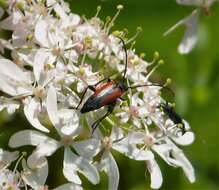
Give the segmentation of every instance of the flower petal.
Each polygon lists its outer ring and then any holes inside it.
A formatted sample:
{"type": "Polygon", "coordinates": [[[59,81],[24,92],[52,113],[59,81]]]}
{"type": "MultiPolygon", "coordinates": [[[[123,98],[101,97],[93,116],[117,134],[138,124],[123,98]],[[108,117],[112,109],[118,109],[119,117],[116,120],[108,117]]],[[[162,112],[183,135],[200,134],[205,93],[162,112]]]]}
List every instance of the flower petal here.
{"type": "Polygon", "coordinates": [[[151,160],[146,161],[147,166],[149,173],[150,171],[151,181],[151,188],[153,189],[157,189],[161,187],[163,180],[162,174],[160,169],[156,161],[156,160],[153,159],[151,160]]]}
{"type": "Polygon", "coordinates": [[[179,45],[178,48],[179,53],[184,54],[186,54],[190,52],[194,47],[197,41],[197,35],[198,25],[199,19],[198,21],[199,16],[199,12],[196,10],[192,12],[192,14],[184,19],[184,23],[186,27],[187,28],[182,40],[179,45]]]}
{"type": "Polygon", "coordinates": [[[172,152],[173,156],[178,161],[178,166],[182,168],[185,174],[191,183],[194,183],[195,181],[195,172],[193,167],[190,162],[181,150],[176,147],[175,148],[172,152]]]}
{"type": "Polygon", "coordinates": [[[27,165],[26,161],[23,158],[22,163],[22,164],[24,172],[22,174],[22,178],[26,184],[30,185],[33,189],[40,189],[40,187],[44,186],[45,183],[48,175],[48,163],[46,159],[47,158],[41,158],[39,162],[39,165],[33,168],[31,166],[27,165]]]}
{"type": "Polygon", "coordinates": [[[44,134],[40,132],[32,130],[24,130],[16,133],[11,136],[9,142],[9,146],[14,148],[26,145],[29,145],[36,146],[41,143],[48,139],[48,137],[44,134]]]}
{"type": "Polygon", "coordinates": [[[80,130],[79,125],[79,117],[76,111],[75,110],[65,109],[61,109],[63,110],[59,110],[58,114],[59,114],[60,121],[60,125],[62,134],[67,135],[69,135],[73,136],[74,134],[78,134],[79,130],[80,130]]]}
{"type": "Polygon", "coordinates": [[[33,127],[41,131],[45,132],[49,132],[49,130],[41,124],[38,118],[40,103],[36,98],[31,98],[28,104],[27,102],[26,105],[24,107],[24,113],[27,119],[33,127]]]}
{"type": "Polygon", "coordinates": [[[172,137],[172,138],[174,141],[175,142],[180,145],[189,145],[193,143],[195,139],[195,136],[193,132],[189,131],[187,132],[183,135],[179,137],[175,138],[177,137],[172,137]]]}
{"type": "Polygon", "coordinates": [[[111,138],[112,142],[113,141],[122,139],[124,137],[124,133],[122,129],[118,127],[113,127],[111,132],[111,136],[110,134],[111,138]]]}
{"type": "Polygon", "coordinates": [[[137,148],[136,144],[143,144],[143,141],[145,137],[145,135],[146,134],[138,132],[140,133],[129,133],[128,136],[121,140],[113,143],[113,149],[114,149],[125,155],[130,158],[136,160],[146,160],[153,159],[154,157],[153,153],[151,151],[147,150],[142,150],[138,148],[137,148]]]}
{"type": "Polygon", "coordinates": [[[119,172],[117,164],[112,155],[110,152],[105,152],[102,157],[101,159],[100,166],[100,171],[104,171],[108,176],[108,189],[111,190],[116,190],[118,189],[119,181],[119,172]]]}
{"type": "Polygon", "coordinates": [[[58,187],[52,190],[82,190],[84,189],[80,186],[73,183],[67,183],[69,184],[65,184],[58,187]]]}
{"type": "Polygon", "coordinates": [[[36,53],[34,59],[33,70],[35,78],[35,79],[37,82],[37,83],[42,85],[42,82],[40,82],[44,79],[45,81],[44,71],[45,63],[47,58],[46,53],[43,49],[39,49],[36,53]]]}
{"type": "Polygon", "coordinates": [[[65,149],[65,150],[63,166],[63,171],[64,175],[68,180],[77,184],[81,184],[81,181],[76,172],[78,171],[79,172],[83,174],[91,183],[95,184],[99,183],[99,174],[96,168],[88,162],[88,160],[82,157],[80,157],[75,154],[68,148],[65,149]]]}
{"type": "Polygon", "coordinates": [[[5,107],[7,111],[10,115],[11,114],[14,113],[20,106],[19,102],[15,101],[11,99],[6,98],[2,96],[1,98],[0,96],[0,111],[2,111],[5,107]]]}
{"type": "Polygon", "coordinates": [[[162,144],[158,145],[153,145],[152,149],[166,162],[170,165],[175,166],[173,165],[172,165],[168,158],[170,157],[170,152],[172,148],[172,146],[167,144],[162,144]]]}
{"type": "Polygon", "coordinates": [[[101,149],[101,144],[99,140],[95,139],[87,139],[89,140],[78,141],[73,144],[73,146],[76,151],[79,155],[88,159],[89,160],[91,160],[93,156],[94,157],[97,153],[98,154],[101,149]]]}
{"type": "Polygon", "coordinates": [[[19,23],[20,23],[23,16],[21,12],[22,11],[16,10],[18,11],[13,11],[11,15],[2,21],[0,23],[0,28],[7,30],[15,30],[15,29],[19,23]]]}
{"type": "Polygon", "coordinates": [[[48,23],[44,20],[39,20],[36,25],[35,28],[35,32],[34,34],[37,42],[43,47],[49,47],[48,36],[47,31],[48,33],[48,23]]]}
{"type": "Polygon", "coordinates": [[[28,165],[34,167],[38,165],[39,160],[43,157],[50,156],[61,146],[60,143],[55,140],[51,139],[52,138],[47,138],[46,140],[41,143],[37,145],[37,147],[34,152],[30,155],[27,161],[28,165]]]}
{"type": "MultiPolygon", "coordinates": [[[[0,164],[1,162],[5,162],[9,163],[14,161],[18,158],[19,154],[19,152],[18,151],[12,152],[6,151],[2,151],[4,150],[0,148],[0,164]]],[[[0,170],[1,168],[1,163],[0,165],[0,170]]]]}
{"type": "Polygon", "coordinates": [[[16,64],[11,61],[7,59],[0,59],[0,82],[1,80],[0,86],[0,90],[1,90],[6,93],[13,96],[24,95],[22,94],[30,93],[31,89],[31,82],[30,80],[22,69],[17,66],[16,64]]]}
{"type": "Polygon", "coordinates": [[[58,114],[57,101],[57,94],[55,88],[52,86],[50,86],[49,90],[48,90],[46,103],[47,107],[47,110],[50,120],[55,128],[59,123],[59,118],[58,114]]]}
{"type": "Polygon", "coordinates": [[[185,120],[183,120],[183,121],[185,128],[186,132],[185,134],[181,136],[176,138],[177,137],[172,137],[172,138],[177,144],[182,145],[189,145],[193,143],[195,139],[195,135],[192,131],[188,131],[190,130],[190,126],[188,122],[185,120]]]}

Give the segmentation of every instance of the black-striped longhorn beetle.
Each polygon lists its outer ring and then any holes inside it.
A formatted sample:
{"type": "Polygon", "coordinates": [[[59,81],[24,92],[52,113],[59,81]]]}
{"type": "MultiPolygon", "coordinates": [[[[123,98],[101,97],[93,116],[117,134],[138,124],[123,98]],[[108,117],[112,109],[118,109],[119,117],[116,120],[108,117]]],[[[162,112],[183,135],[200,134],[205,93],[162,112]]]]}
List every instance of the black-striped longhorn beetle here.
{"type": "Polygon", "coordinates": [[[128,89],[134,89],[139,87],[152,86],[158,86],[163,87],[169,90],[171,90],[165,86],[163,86],[159,84],[151,83],[153,84],[147,84],[130,86],[126,85],[125,81],[126,79],[126,75],[128,63],[127,52],[126,46],[124,41],[121,37],[117,37],[121,40],[124,50],[125,54],[125,68],[122,80],[118,82],[114,81],[109,78],[105,78],[98,82],[94,85],[88,85],[87,87],[82,94],[81,98],[79,103],[75,109],[78,109],[83,100],[86,93],[89,88],[93,93],[85,102],[80,110],[81,113],[85,113],[96,110],[102,107],[107,106],[107,112],[100,118],[92,124],[92,133],[93,133],[95,129],[96,129],[100,122],[110,115],[113,111],[115,107],[116,103],[118,99],[123,100],[121,97],[128,89]]]}

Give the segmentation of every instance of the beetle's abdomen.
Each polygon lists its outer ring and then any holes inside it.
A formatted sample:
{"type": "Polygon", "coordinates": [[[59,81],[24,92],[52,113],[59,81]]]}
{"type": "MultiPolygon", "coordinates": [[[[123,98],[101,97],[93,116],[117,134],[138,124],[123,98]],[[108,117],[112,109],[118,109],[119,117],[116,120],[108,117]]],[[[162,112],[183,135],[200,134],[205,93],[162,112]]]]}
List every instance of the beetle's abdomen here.
{"type": "Polygon", "coordinates": [[[98,93],[96,92],[88,98],[84,105],[83,106],[81,110],[81,113],[84,113],[98,109],[104,106],[108,105],[113,102],[115,102],[117,98],[121,97],[124,92],[116,85],[111,83],[111,84],[106,86],[100,90],[98,90],[98,93]]]}
{"type": "Polygon", "coordinates": [[[91,98],[90,96],[84,104],[80,112],[83,113],[84,113],[88,112],[93,111],[102,107],[100,103],[100,99],[96,98],[95,99],[92,95],[91,98]]]}
{"type": "Polygon", "coordinates": [[[102,98],[101,103],[102,106],[107,105],[111,103],[116,101],[118,98],[122,96],[124,92],[118,87],[115,87],[111,93],[108,93],[102,98]]]}

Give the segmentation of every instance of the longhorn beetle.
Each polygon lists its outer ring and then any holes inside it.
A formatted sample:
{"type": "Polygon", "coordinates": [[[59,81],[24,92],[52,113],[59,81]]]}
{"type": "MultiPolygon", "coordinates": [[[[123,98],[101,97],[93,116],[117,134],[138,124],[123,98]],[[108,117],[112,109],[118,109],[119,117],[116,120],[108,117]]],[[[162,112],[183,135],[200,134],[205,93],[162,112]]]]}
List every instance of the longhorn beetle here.
{"type": "Polygon", "coordinates": [[[181,130],[183,136],[186,132],[186,130],[185,125],[182,118],[176,113],[173,106],[172,106],[167,102],[165,103],[161,103],[158,107],[159,109],[160,107],[163,111],[176,126],[178,128],[181,130]]]}
{"type": "Polygon", "coordinates": [[[78,109],[83,100],[86,93],[89,88],[93,93],[86,101],[83,105],[80,111],[82,113],[84,113],[96,110],[102,107],[107,106],[107,112],[100,118],[92,124],[92,134],[94,131],[102,120],[103,120],[112,113],[115,107],[116,103],[118,99],[123,100],[121,97],[128,89],[134,89],[139,87],[150,86],[160,86],[168,89],[168,88],[159,84],[147,84],[130,86],[126,85],[125,81],[126,79],[127,66],[128,62],[127,57],[127,51],[125,43],[121,37],[117,37],[121,40],[125,54],[125,68],[122,80],[118,82],[114,81],[109,78],[105,78],[98,82],[94,85],[88,85],[87,87],[82,94],[81,98],[79,103],[75,109],[78,109]]]}

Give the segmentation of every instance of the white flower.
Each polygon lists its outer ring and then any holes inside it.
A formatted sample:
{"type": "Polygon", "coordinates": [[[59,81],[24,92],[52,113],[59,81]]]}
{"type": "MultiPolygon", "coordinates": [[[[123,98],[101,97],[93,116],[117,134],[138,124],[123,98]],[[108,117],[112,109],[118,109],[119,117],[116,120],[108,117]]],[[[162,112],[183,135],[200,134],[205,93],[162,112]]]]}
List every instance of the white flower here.
{"type": "Polygon", "coordinates": [[[27,185],[31,186],[34,189],[38,189],[45,184],[48,174],[48,164],[46,159],[41,157],[39,161],[38,159],[38,165],[32,166],[34,165],[27,165],[25,159],[23,158],[25,154],[24,152],[18,160],[18,152],[12,152],[4,151],[0,148],[0,189],[9,189],[11,188],[16,190],[20,190],[20,188],[25,187],[25,189],[27,189],[27,185]],[[11,162],[15,161],[16,159],[17,161],[13,170],[13,171],[9,170],[8,168],[11,164],[11,162]],[[19,172],[18,169],[18,164],[19,166],[21,159],[22,161],[22,166],[23,170],[19,172]]]}
{"type": "Polygon", "coordinates": [[[121,122],[123,123],[127,123],[130,120],[133,124],[134,127],[140,128],[141,126],[141,120],[145,118],[147,115],[147,110],[146,105],[143,100],[142,101],[139,97],[139,93],[136,93],[132,95],[130,93],[128,96],[130,101],[130,105],[128,106],[122,106],[121,112],[119,112],[115,114],[116,116],[121,118],[121,122]]]}
{"type": "Polygon", "coordinates": [[[4,150],[0,148],[0,170],[4,167],[11,164],[11,162],[15,161],[18,157],[18,153],[17,151],[15,152],[4,151],[4,150]]]}
{"type": "Polygon", "coordinates": [[[182,25],[184,25],[186,28],[185,34],[184,34],[183,38],[178,47],[178,52],[182,54],[186,54],[190,52],[195,46],[198,40],[198,27],[199,23],[200,11],[204,10],[204,13],[208,15],[210,12],[210,8],[214,3],[218,1],[219,0],[176,0],[177,3],[183,5],[196,6],[197,8],[188,16],[184,18],[178,22],[167,31],[164,33],[164,37],[165,36],[172,32],[178,27],[182,25]]]}
{"type": "Polygon", "coordinates": [[[23,170],[21,174],[21,177],[25,184],[29,185],[30,186],[34,189],[40,189],[43,185],[44,187],[48,174],[48,162],[46,158],[42,157],[38,159],[38,161],[37,165],[33,165],[26,163],[26,160],[24,159],[22,160],[22,164],[23,170]]]}
{"type": "Polygon", "coordinates": [[[187,54],[188,53],[193,49],[196,44],[197,40],[197,34],[199,18],[199,12],[198,10],[194,10],[192,13],[192,14],[181,20],[167,31],[164,35],[167,35],[174,30],[179,26],[183,25],[186,27],[186,31],[182,40],[178,48],[179,53],[183,54],[187,54]]]}
{"type": "Polygon", "coordinates": [[[125,140],[126,138],[124,133],[121,129],[117,127],[113,127],[110,136],[102,136],[102,135],[98,129],[96,130],[94,135],[99,142],[101,146],[97,150],[101,152],[101,160],[97,163],[97,167],[98,167],[100,171],[104,171],[108,176],[108,181],[109,179],[108,185],[108,189],[116,189],[118,188],[119,180],[119,172],[118,167],[111,152],[113,150],[115,150],[119,152],[132,159],[139,160],[149,160],[153,158],[153,156],[151,152],[150,151],[146,151],[141,154],[136,147],[131,144],[130,144],[125,140]]]}
{"type": "Polygon", "coordinates": [[[7,169],[3,169],[5,170],[0,170],[0,189],[3,190],[7,189],[20,190],[19,185],[19,176],[16,172],[15,174],[14,172],[7,169]]]}
{"type": "MultiPolygon", "coordinates": [[[[155,134],[157,133],[152,134],[140,132],[130,132],[130,134],[124,139],[134,146],[138,145],[139,149],[139,153],[140,151],[142,155],[144,151],[149,151],[149,149],[153,150],[155,152],[168,164],[175,167],[181,167],[184,171],[190,182],[194,182],[195,178],[194,170],[192,166],[183,153],[171,140],[166,137],[159,136],[162,134],[155,134]]],[[[162,185],[162,181],[163,181],[161,172],[157,163],[155,159],[150,159],[152,160],[146,161],[146,163],[149,171],[151,175],[151,187],[154,188],[158,188],[162,185]]]]}
{"type": "Polygon", "coordinates": [[[30,73],[17,66],[17,65],[9,60],[5,59],[0,59],[0,78],[1,80],[0,89],[4,92],[10,95],[15,99],[19,99],[26,98],[24,101],[24,112],[29,122],[36,128],[45,132],[50,131],[44,127],[39,121],[38,116],[41,111],[41,107],[46,96],[46,85],[50,82],[53,77],[53,71],[45,70],[45,66],[47,62],[48,58],[45,53],[40,50],[36,54],[34,63],[33,64],[33,73],[30,73]],[[34,74],[34,80],[33,82],[30,74],[34,74]],[[33,98],[29,97],[33,95],[35,96],[33,98]]]}
{"type": "Polygon", "coordinates": [[[77,83],[77,90],[78,92],[82,92],[88,85],[93,85],[97,83],[100,79],[98,72],[93,72],[92,69],[91,65],[85,64],[83,64],[78,67],[72,65],[72,67],[70,67],[70,71],[75,75],[74,79],[77,83]]]}
{"type": "MultiPolygon", "coordinates": [[[[143,73],[147,73],[147,67],[151,64],[141,58],[137,55],[135,54],[135,50],[130,50],[126,53],[128,53],[127,62],[128,60],[127,74],[127,78],[134,82],[139,83],[146,83],[148,78],[146,77],[145,76],[143,73]]],[[[117,64],[118,69],[121,73],[124,69],[124,64],[117,64]]],[[[121,61],[122,60],[124,60],[124,52],[119,52],[116,54],[122,53],[121,61]]]]}
{"type": "Polygon", "coordinates": [[[46,136],[45,134],[35,131],[30,130],[26,130],[15,133],[10,139],[9,145],[12,147],[17,147],[25,145],[29,145],[36,146],[36,149],[28,159],[27,163],[32,166],[37,166],[40,159],[46,156],[51,156],[56,150],[62,146],[66,147],[65,148],[64,154],[63,169],[63,174],[69,181],[80,185],[81,181],[77,173],[78,172],[82,173],[85,177],[94,184],[97,184],[99,181],[99,175],[96,169],[90,162],[93,156],[96,155],[97,151],[95,147],[98,147],[98,142],[94,139],[90,139],[82,141],[74,141],[74,139],[78,134],[78,117],[75,111],[69,110],[64,110],[64,113],[58,113],[56,92],[54,88],[50,87],[47,98],[47,104],[48,114],[52,123],[56,129],[60,136],[60,141],[58,141],[46,136]],[[73,147],[79,155],[76,154],[71,151],[70,147],[73,147]]]}

